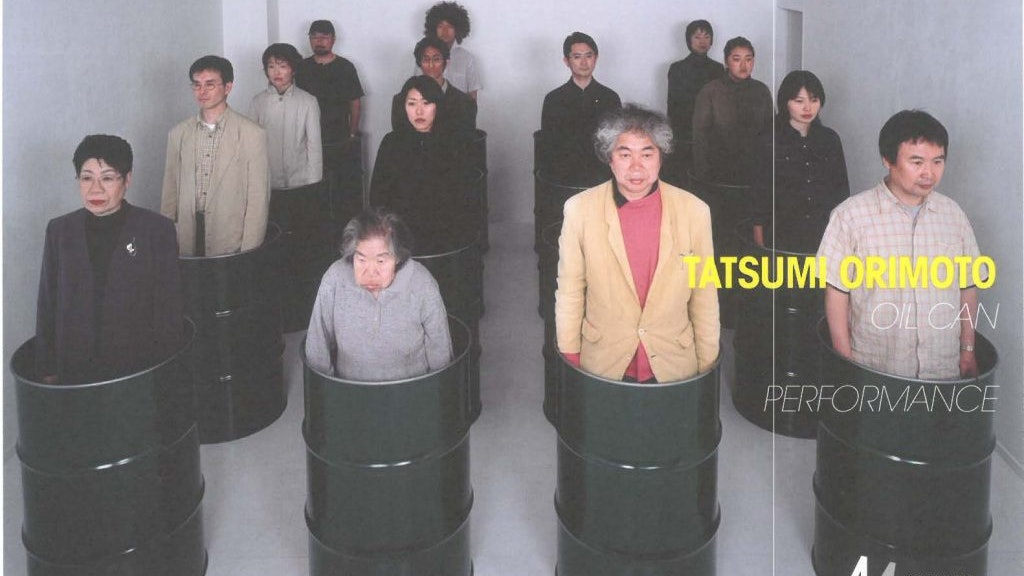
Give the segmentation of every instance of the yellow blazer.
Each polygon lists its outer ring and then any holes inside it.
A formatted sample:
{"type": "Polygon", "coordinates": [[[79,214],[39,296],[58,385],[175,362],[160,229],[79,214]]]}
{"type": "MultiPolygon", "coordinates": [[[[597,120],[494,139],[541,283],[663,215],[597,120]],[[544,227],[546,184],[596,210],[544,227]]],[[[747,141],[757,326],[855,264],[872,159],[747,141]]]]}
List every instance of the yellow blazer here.
{"type": "Polygon", "coordinates": [[[562,353],[580,353],[581,367],[586,371],[611,379],[621,379],[642,340],[654,374],[659,383],[686,379],[709,369],[718,357],[720,328],[716,288],[690,288],[690,279],[682,258],[690,254],[710,258],[714,255],[709,207],[691,193],[659,181],[662,204],[659,257],[645,307],[641,310],[627,255],[610,181],[573,196],[566,202],[560,240],[555,312],[557,345],[562,353]]]}
{"type": "MultiPolygon", "coordinates": [[[[213,256],[257,248],[263,241],[268,217],[270,190],[265,132],[260,126],[228,107],[225,111],[224,132],[218,145],[204,211],[206,256],[213,256]]],[[[179,252],[182,256],[194,256],[196,196],[196,116],[192,116],[175,126],[169,133],[160,212],[175,222],[178,234],[179,252]]]]}

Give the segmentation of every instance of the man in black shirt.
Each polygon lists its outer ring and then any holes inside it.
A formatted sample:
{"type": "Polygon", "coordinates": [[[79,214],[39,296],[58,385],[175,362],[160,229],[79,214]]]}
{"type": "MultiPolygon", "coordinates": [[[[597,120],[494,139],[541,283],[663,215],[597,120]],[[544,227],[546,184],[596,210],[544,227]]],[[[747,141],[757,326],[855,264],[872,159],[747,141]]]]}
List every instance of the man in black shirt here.
{"type": "Polygon", "coordinates": [[[544,163],[539,167],[555,179],[570,185],[586,185],[595,184],[610,177],[607,165],[599,160],[594,150],[594,133],[600,120],[604,113],[621,107],[621,101],[617,93],[596,81],[593,76],[598,57],[598,48],[593,38],[581,32],[573,32],[563,43],[564,62],[573,75],[565,84],[546,94],[543,106],[541,123],[543,150],[540,156],[544,163]]]}
{"type": "Polygon", "coordinates": [[[329,20],[315,20],[309,28],[309,41],[314,54],[300,63],[295,74],[295,85],[316,97],[320,108],[321,133],[323,156],[324,180],[329,182],[333,205],[342,196],[346,197],[346,204],[352,205],[342,211],[348,216],[338,216],[346,220],[361,208],[362,201],[360,151],[353,148],[353,142],[359,130],[361,99],[364,93],[355,68],[350,61],[334,53],[333,48],[336,38],[334,25],[329,20]],[[358,182],[358,190],[345,192],[340,190],[355,187],[358,182]],[[347,198],[356,194],[359,198],[347,198]]]}
{"type": "Polygon", "coordinates": [[[690,53],[687,57],[671,64],[668,74],[667,114],[673,130],[675,144],[692,140],[692,122],[694,103],[701,88],[710,81],[723,76],[725,72],[722,65],[708,57],[708,53],[713,43],[713,28],[707,20],[695,20],[687,26],[685,35],[690,53]]]}

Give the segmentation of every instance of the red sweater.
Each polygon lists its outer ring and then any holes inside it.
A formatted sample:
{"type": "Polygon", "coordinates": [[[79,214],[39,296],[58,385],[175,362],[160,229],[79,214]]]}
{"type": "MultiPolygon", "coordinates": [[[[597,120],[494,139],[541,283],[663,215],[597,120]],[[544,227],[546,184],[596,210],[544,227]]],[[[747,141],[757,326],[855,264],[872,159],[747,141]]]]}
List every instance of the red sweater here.
{"type": "MultiPolygon", "coordinates": [[[[626,203],[617,209],[627,255],[641,309],[645,305],[648,292],[654,276],[659,257],[662,208],[660,190],[656,190],[643,198],[626,203]]],[[[624,376],[635,378],[640,383],[654,377],[642,340],[634,357],[625,372],[624,376]]]]}

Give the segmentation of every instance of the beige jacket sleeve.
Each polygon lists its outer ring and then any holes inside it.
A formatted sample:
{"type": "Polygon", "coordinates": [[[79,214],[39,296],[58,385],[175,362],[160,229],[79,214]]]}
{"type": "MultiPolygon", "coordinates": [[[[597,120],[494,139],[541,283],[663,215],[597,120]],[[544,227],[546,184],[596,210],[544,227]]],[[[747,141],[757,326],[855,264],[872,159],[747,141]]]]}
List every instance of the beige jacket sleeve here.
{"type": "MultiPolygon", "coordinates": [[[[717,290],[714,286],[702,287],[693,288],[687,308],[689,318],[694,330],[694,339],[698,364],[698,371],[702,373],[708,370],[718,358],[720,350],[720,323],[717,290]]],[[[710,212],[706,204],[700,203],[699,209],[694,209],[690,221],[693,238],[693,254],[701,257],[701,264],[697,269],[699,279],[704,265],[713,265],[714,252],[710,212]]]]}
{"type": "Polygon", "coordinates": [[[241,251],[249,250],[260,246],[264,240],[269,212],[270,188],[268,156],[265,131],[258,129],[258,133],[244,139],[247,142],[251,142],[252,150],[249,150],[246,180],[246,204],[244,218],[241,251]]]}
{"type": "Polygon", "coordinates": [[[569,354],[580,353],[582,326],[585,310],[586,284],[585,265],[582,244],[583,216],[581,203],[578,196],[568,200],[564,206],[564,219],[559,240],[559,256],[557,272],[557,284],[555,296],[555,315],[557,348],[559,352],[569,354]]]}

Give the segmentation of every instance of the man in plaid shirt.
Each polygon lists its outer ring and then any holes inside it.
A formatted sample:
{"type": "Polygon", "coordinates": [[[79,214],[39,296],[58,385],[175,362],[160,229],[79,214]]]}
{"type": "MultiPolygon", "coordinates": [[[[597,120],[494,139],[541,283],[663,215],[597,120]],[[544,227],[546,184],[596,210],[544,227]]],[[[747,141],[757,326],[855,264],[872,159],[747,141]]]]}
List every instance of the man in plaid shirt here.
{"type": "MultiPolygon", "coordinates": [[[[977,259],[980,253],[968,217],[952,199],[935,191],[943,175],[948,145],[948,133],[941,123],[929,114],[918,110],[902,110],[887,121],[879,135],[879,149],[888,174],[880,184],[843,202],[832,213],[817,255],[827,259],[826,313],[833,346],[839,354],[880,371],[908,378],[931,379],[952,379],[977,375],[974,319],[977,315],[977,291],[970,278],[961,278],[958,273],[946,287],[936,286],[935,277],[910,282],[887,271],[882,286],[849,285],[843,279],[844,258],[853,257],[863,262],[870,257],[924,259],[967,257],[977,259]]],[[[987,268],[981,276],[987,279],[987,268]]]]}

